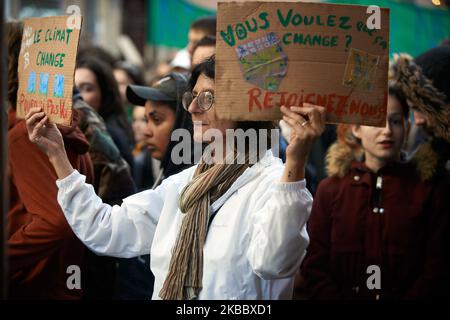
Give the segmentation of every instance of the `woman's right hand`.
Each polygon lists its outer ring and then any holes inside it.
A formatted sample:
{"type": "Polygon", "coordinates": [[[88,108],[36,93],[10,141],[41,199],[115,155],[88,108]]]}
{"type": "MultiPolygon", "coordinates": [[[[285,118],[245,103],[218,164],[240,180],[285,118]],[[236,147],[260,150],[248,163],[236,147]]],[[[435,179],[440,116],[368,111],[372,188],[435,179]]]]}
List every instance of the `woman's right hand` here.
{"type": "Polygon", "coordinates": [[[48,118],[41,108],[32,108],[25,117],[28,134],[30,141],[38,146],[42,150],[45,152],[54,168],[58,178],[62,179],[71,174],[74,170],[67,156],[62,135],[56,125],[49,123],[48,118]]]}
{"type": "Polygon", "coordinates": [[[25,117],[29,140],[33,143],[37,145],[40,149],[46,153],[49,158],[62,153],[65,152],[63,138],[59,130],[55,124],[49,123],[48,118],[42,110],[41,108],[32,108],[29,112],[25,117]]]}

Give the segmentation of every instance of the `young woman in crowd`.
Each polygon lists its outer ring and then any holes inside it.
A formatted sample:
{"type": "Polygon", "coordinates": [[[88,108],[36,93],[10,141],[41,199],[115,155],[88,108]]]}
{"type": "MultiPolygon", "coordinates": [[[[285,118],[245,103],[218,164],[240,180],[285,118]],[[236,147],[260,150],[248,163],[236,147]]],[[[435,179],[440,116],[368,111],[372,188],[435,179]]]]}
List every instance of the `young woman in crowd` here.
{"type": "Polygon", "coordinates": [[[113,73],[118,85],[120,95],[122,103],[124,109],[128,119],[131,124],[133,111],[134,106],[127,100],[126,91],[128,85],[139,85],[141,86],[145,84],[143,73],[139,67],[127,61],[118,61],[114,66],[113,73]]]}
{"type": "Polygon", "coordinates": [[[134,160],[133,178],[135,182],[138,191],[142,191],[150,188],[153,186],[156,173],[155,174],[154,164],[155,160],[153,160],[147,146],[147,140],[144,134],[145,129],[147,126],[147,119],[145,110],[145,106],[133,106],[132,121],[132,127],[134,135],[135,145],[132,152],[134,160]]]}
{"type": "MultiPolygon", "coordinates": [[[[163,77],[150,88],[142,86],[132,85],[128,87],[126,92],[129,102],[136,106],[135,111],[140,108],[144,109],[141,116],[145,119],[142,128],[142,140],[144,147],[141,153],[149,162],[153,158],[160,161],[160,170],[152,184],[144,189],[155,188],[161,184],[162,180],[187,168],[193,164],[177,164],[173,163],[171,155],[175,143],[171,142],[171,135],[174,130],[185,129],[192,133],[192,123],[190,115],[182,106],[182,95],[187,86],[187,77],[178,73],[171,73],[163,77]]],[[[150,299],[152,295],[154,277],[150,270],[150,255],[146,254],[136,258],[121,259],[119,263],[119,277],[118,298],[125,299],[150,299]]],[[[135,173],[141,175],[137,180],[146,176],[144,168],[140,168],[141,162],[135,161],[135,173]],[[137,168],[143,169],[138,173],[137,168]]]]}
{"type": "Polygon", "coordinates": [[[75,84],[79,91],[84,101],[100,114],[104,119],[107,129],[120,152],[132,169],[133,165],[133,158],[131,152],[134,143],[131,125],[128,121],[127,116],[121,102],[118,86],[113,74],[112,68],[105,63],[95,58],[88,58],[84,57],[83,59],[78,59],[75,72],[75,84]]]}
{"type": "Polygon", "coordinates": [[[407,162],[401,151],[409,129],[407,103],[396,87],[391,87],[388,102],[386,126],[381,128],[355,125],[340,128],[338,141],[330,148],[327,158],[329,177],[321,182],[316,193],[308,226],[311,242],[301,269],[307,293],[311,299],[409,299],[440,297],[444,294],[448,275],[448,252],[445,239],[448,229],[449,206],[445,186],[420,180],[421,170],[426,169],[407,162]]]}

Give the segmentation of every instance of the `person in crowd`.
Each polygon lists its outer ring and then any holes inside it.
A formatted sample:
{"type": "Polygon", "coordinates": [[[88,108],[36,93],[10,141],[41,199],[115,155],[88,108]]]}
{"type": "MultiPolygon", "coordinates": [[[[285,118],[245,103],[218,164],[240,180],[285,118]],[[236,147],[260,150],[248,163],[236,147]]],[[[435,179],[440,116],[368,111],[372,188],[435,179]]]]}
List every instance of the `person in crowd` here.
{"type": "Polygon", "coordinates": [[[208,129],[223,135],[227,129],[272,129],[274,123],[262,121],[238,122],[216,119],[214,109],[215,59],[208,59],[193,70],[188,91],[183,96],[183,105],[192,115],[194,140],[207,143],[214,151],[204,153],[200,163],[166,179],[155,189],[142,192],[125,199],[121,206],[112,207],[103,203],[82,175],[70,165],[65,154],[62,140],[56,127],[48,123],[41,109],[33,107],[26,117],[29,138],[49,155],[58,176],[58,199],[69,223],[79,238],[94,251],[106,255],[133,257],[151,252],[151,269],[155,276],[153,299],[288,299],[292,297],[293,277],[305,254],[309,239],[305,229],[313,199],[305,187],[304,168],[312,142],[324,131],[325,111],[323,107],[306,104],[301,107],[282,107],[283,117],[293,129],[284,164],[270,152],[270,135],[259,136],[260,141],[251,148],[247,139],[245,152],[224,147],[222,138],[213,139],[208,133],[208,129]]]}
{"type": "MultiPolygon", "coordinates": [[[[163,180],[189,167],[191,163],[175,164],[172,160],[172,151],[176,144],[171,141],[171,133],[178,129],[184,129],[192,133],[192,121],[190,115],[182,106],[182,95],[187,85],[187,77],[178,73],[170,73],[162,78],[151,87],[138,86],[132,85],[127,88],[127,96],[130,102],[136,106],[135,111],[140,108],[144,109],[143,137],[146,147],[142,153],[146,154],[149,159],[154,158],[161,162],[161,167],[154,184],[145,189],[154,188],[160,185],[163,180]]],[[[119,297],[123,299],[149,299],[152,295],[154,277],[151,272],[149,262],[151,256],[147,255],[129,259],[119,265],[119,297]]],[[[134,166],[137,167],[138,161],[134,166]]]]}
{"type": "Polygon", "coordinates": [[[83,100],[78,90],[74,87],[73,98],[73,108],[78,112],[80,120],[78,126],[87,139],[90,145],[89,152],[94,168],[94,175],[95,179],[93,185],[96,192],[103,201],[111,205],[121,204],[123,198],[135,193],[137,189],[135,184],[128,164],[121,156],[119,151],[106,128],[106,125],[102,117],[90,106],[83,100]]]}
{"type": "Polygon", "coordinates": [[[133,149],[134,165],[133,176],[138,191],[142,191],[150,188],[153,186],[156,174],[154,174],[153,165],[153,160],[147,146],[146,138],[144,132],[147,125],[147,118],[144,106],[139,106],[135,105],[133,109],[132,127],[134,133],[135,145],[133,149]]]}
{"type": "MultiPolygon", "coordinates": [[[[73,96],[77,98],[74,107],[82,114],[80,126],[91,144],[90,154],[94,165],[95,180],[93,184],[97,194],[101,197],[102,201],[111,205],[120,204],[122,199],[136,192],[136,188],[132,174],[134,160],[131,154],[133,139],[131,128],[121,102],[117,84],[113,75],[112,68],[116,63],[115,58],[102,48],[90,46],[80,50],[77,57],[77,65],[75,73],[75,84],[79,93],[73,96]]],[[[84,298],[89,300],[106,299],[112,299],[115,295],[117,283],[117,264],[119,260],[115,258],[98,256],[89,249],[86,253],[86,265],[83,278],[84,298]]]]}
{"type": "Polygon", "coordinates": [[[327,156],[328,177],[320,183],[314,201],[308,231],[311,241],[301,269],[307,296],[312,299],[413,299],[442,297],[448,290],[448,252],[445,239],[448,233],[449,203],[445,184],[421,180],[423,168],[407,161],[401,151],[409,129],[409,107],[399,87],[392,84],[389,91],[386,126],[381,128],[360,125],[340,126],[338,140],[330,149],[327,156]]]}
{"type": "Polygon", "coordinates": [[[191,66],[192,70],[193,68],[204,60],[208,58],[209,58],[215,54],[216,44],[216,40],[215,36],[208,35],[206,36],[205,36],[195,44],[192,50],[191,61],[191,66]]]}
{"type": "Polygon", "coordinates": [[[104,119],[108,131],[119,150],[121,155],[127,162],[132,170],[133,167],[133,159],[131,151],[134,144],[133,133],[124,110],[122,106],[117,83],[113,75],[112,69],[106,64],[101,61],[94,58],[83,60],[77,60],[75,72],[75,84],[85,102],[90,106],[104,119]]]}
{"type": "MultiPolygon", "coordinates": [[[[181,128],[192,131],[192,121],[189,113],[182,108],[180,91],[186,88],[187,76],[180,73],[172,72],[162,77],[150,88],[143,86],[129,86],[127,90],[127,96],[129,101],[137,104],[135,108],[135,116],[134,129],[136,134],[136,138],[141,141],[139,148],[138,159],[152,158],[159,162],[159,169],[156,174],[153,186],[159,185],[162,180],[186,168],[184,164],[177,165],[173,163],[171,153],[176,141],[171,142],[171,135],[173,131],[181,128]],[[152,103],[152,112],[145,111],[145,107],[146,103],[152,103]],[[163,100],[158,99],[158,95],[150,94],[154,92],[161,94],[166,93],[163,100]]],[[[149,171],[141,168],[140,171],[149,171]]],[[[138,172],[134,173],[142,177],[138,172]]]]}
{"type": "Polygon", "coordinates": [[[409,103],[414,113],[415,125],[424,133],[422,141],[417,141],[411,155],[412,159],[417,165],[428,168],[422,172],[422,178],[426,180],[440,179],[444,178],[449,179],[450,167],[450,70],[450,46],[443,45],[429,50],[414,59],[405,54],[398,55],[394,58],[389,77],[397,84],[409,103]]]}
{"type": "MultiPolygon", "coordinates": [[[[187,76],[181,73],[171,72],[159,80],[150,88],[143,86],[138,86],[130,85],[127,89],[127,96],[129,101],[135,104],[146,108],[145,112],[146,126],[143,133],[147,144],[150,155],[155,159],[161,162],[160,166],[160,170],[154,183],[154,187],[158,186],[162,180],[183,170],[192,165],[192,162],[178,164],[173,160],[172,151],[178,141],[171,138],[172,133],[178,129],[183,129],[192,134],[192,121],[190,113],[183,108],[181,97],[184,91],[187,87],[187,76]]],[[[191,150],[190,158],[193,158],[193,150],[191,150]]],[[[190,140],[191,144],[195,141],[190,140]]]]}
{"type": "Polygon", "coordinates": [[[210,17],[206,17],[200,18],[196,20],[191,24],[188,35],[188,44],[187,49],[191,57],[192,56],[194,49],[196,45],[203,37],[207,36],[211,36],[215,37],[216,33],[216,25],[217,23],[215,15],[210,17]]]}
{"type": "Polygon", "coordinates": [[[196,20],[191,24],[188,35],[188,43],[187,47],[177,52],[173,60],[171,61],[170,66],[172,67],[172,71],[181,72],[188,72],[191,68],[191,61],[195,45],[204,37],[207,36],[216,36],[216,16],[206,17],[200,18],[196,20]]]}
{"type": "MultiPolygon", "coordinates": [[[[57,177],[47,155],[29,140],[24,120],[16,117],[16,106],[18,86],[18,62],[24,25],[20,22],[11,22],[7,24],[8,36],[8,115],[9,120],[8,137],[8,154],[9,202],[10,206],[7,217],[8,229],[7,241],[9,266],[9,298],[14,299],[61,299],[74,300],[82,298],[82,289],[77,279],[72,282],[68,278],[75,273],[83,269],[84,259],[84,246],[70,228],[56,199],[57,188],[53,181],[57,177]]],[[[83,174],[89,182],[93,183],[93,167],[88,153],[89,145],[84,136],[77,126],[79,120],[78,113],[73,111],[73,124],[69,127],[59,127],[60,136],[64,144],[64,150],[71,165],[83,174]]]]}
{"type": "MultiPolygon", "coordinates": [[[[89,152],[92,162],[94,170],[94,180],[92,184],[96,192],[103,202],[113,205],[120,204],[123,198],[133,194],[137,191],[129,166],[126,161],[122,158],[119,151],[107,130],[103,118],[91,107],[86,102],[82,100],[80,93],[75,88],[73,96],[73,107],[78,113],[80,118],[78,126],[85,136],[90,145],[89,152]]],[[[98,256],[89,250],[85,251],[85,265],[82,271],[83,275],[82,280],[83,298],[88,300],[111,299],[115,296],[117,275],[116,264],[118,259],[98,256]]]]}
{"type": "Polygon", "coordinates": [[[113,72],[119,88],[119,92],[121,97],[122,103],[130,123],[132,123],[133,114],[133,110],[134,106],[129,103],[126,96],[126,90],[127,86],[131,84],[136,85],[144,85],[144,77],[142,72],[139,67],[129,62],[125,61],[120,61],[115,64],[113,72]]]}

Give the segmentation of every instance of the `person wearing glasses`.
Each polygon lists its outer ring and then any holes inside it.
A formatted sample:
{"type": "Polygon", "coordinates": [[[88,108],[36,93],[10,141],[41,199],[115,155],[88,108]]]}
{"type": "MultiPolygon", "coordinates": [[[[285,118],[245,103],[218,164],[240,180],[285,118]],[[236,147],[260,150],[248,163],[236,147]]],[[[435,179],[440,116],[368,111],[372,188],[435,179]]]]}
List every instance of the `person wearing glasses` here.
{"type": "MultiPolygon", "coordinates": [[[[205,154],[198,164],[166,179],[156,189],[141,192],[125,199],[121,205],[112,207],[101,202],[90,185],[85,183],[85,177],[71,167],[65,154],[63,141],[58,130],[37,107],[31,110],[26,117],[29,139],[46,152],[57,173],[58,200],[70,225],[79,238],[90,248],[100,254],[121,257],[131,257],[151,253],[151,269],[155,277],[153,299],[291,299],[295,275],[305,254],[309,240],[306,227],[312,204],[312,197],[306,188],[304,168],[312,144],[324,130],[325,111],[323,107],[305,104],[301,107],[281,107],[283,118],[291,127],[292,135],[286,152],[287,158],[285,165],[273,155],[269,147],[261,152],[256,163],[252,163],[248,140],[244,162],[235,161],[239,156],[236,150],[213,155],[214,163],[205,154]]],[[[206,143],[217,143],[205,133],[211,129],[224,134],[226,129],[269,129],[273,127],[272,122],[239,122],[217,119],[214,112],[215,60],[214,56],[196,66],[189,81],[189,92],[183,96],[183,104],[194,120],[194,141],[206,143]]]]}

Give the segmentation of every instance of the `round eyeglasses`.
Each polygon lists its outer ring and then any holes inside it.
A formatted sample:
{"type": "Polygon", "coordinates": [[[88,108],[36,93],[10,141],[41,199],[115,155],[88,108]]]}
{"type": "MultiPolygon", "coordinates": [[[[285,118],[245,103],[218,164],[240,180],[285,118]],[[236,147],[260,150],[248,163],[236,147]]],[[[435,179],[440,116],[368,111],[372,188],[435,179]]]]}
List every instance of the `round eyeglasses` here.
{"type": "Polygon", "coordinates": [[[204,111],[205,111],[209,110],[212,106],[214,102],[214,96],[212,92],[208,91],[203,91],[198,94],[199,95],[194,96],[191,92],[186,92],[183,94],[182,101],[183,106],[186,111],[188,111],[189,107],[194,100],[197,99],[197,103],[198,107],[204,111]]]}

